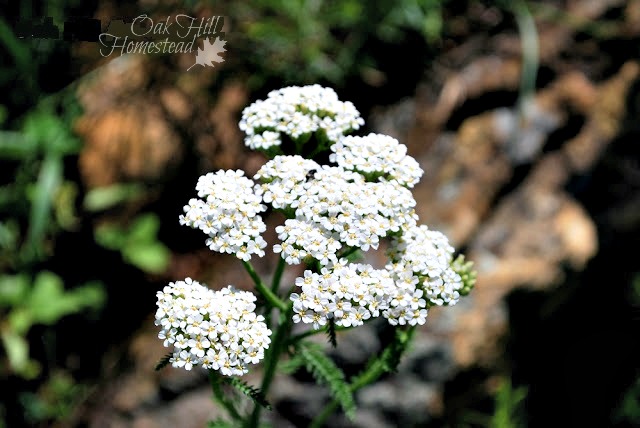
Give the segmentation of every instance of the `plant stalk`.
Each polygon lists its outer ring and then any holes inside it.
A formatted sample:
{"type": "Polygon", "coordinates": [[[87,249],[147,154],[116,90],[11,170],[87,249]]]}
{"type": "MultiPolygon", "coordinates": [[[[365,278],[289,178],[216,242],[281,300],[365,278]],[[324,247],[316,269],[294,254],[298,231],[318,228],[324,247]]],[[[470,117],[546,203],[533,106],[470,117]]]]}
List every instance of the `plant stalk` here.
{"type": "Polygon", "coordinates": [[[256,288],[265,298],[272,307],[276,307],[282,311],[287,311],[287,304],[283,301],[263,283],[261,279],[254,269],[250,262],[242,261],[245,268],[254,281],[256,288]]]}
{"type": "MultiPolygon", "coordinates": [[[[280,316],[279,325],[274,336],[270,347],[265,356],[265,360],[264,371],[260,389],[265,396],[266,396],[276,371],[280,356],[287,346],[288,338],[290,334],[293,323],[292,319],[293,309],[293,305],[289,304],[280,316]]],[[[260,414],[262,409],[260,405],[256,404],[254,410],[246,424],[246,428],[257,428],[260,420],[260,414]]]]}

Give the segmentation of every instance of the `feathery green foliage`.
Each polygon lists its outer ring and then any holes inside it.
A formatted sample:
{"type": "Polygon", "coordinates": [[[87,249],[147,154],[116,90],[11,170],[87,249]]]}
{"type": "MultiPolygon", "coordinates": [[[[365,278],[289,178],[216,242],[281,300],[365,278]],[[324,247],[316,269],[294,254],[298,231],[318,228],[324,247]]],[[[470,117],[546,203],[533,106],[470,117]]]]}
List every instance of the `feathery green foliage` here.
{"type": "Polygon", "coordinates": [[[306,363],[307,368],[318,382],[327,385],[331,391],[332,395],[341,405],[348,418],[353,419],[355,415],[355,402],[349,385],[345,380],[344,372],[328,357],[323,352],[322,348],[318,345],[303,341],[298,344],[297,348],[306,363]]]}
{"type": "Polygon", "coordinates": [[[172,353],[167,353],[166,355],[161,358],[153,370],[157,371],[161,370],[169,364],[171,359],[173,355],[172,353]]]}
{"type": "Polygon", "coordinates": [[[222,419],[215,419],[217,420],[210,421],[208,422],[207,427],[208,428],[233,428],[236,426],[229,422],[222,419]]]}
{"type": "Polygon", "coordinates": [[[289,359],[285,360],[279,362],[278,367],[279,371],[285,374],[292,374],[296,373],[299,369],[305,365],[305,360],[299,355],[292,355],[289,359]]]}
{"type": "Polygon", "coordinates": [[[415,331],[415,327],[412,327],[407,330],[397,329],[393,339],[387,346],[382,353],[380,357],[387,372],[396,372],[402,356],[407,349],[411,342],[411,340],[415,331]]]}
{"type": "Polygon", "coordinates": [[[327,325],[327,334],[329,343],[331,344],[333,348],[337,347],[336,326],[334,320],[330,319],[327,325]]]}
{"type": "Polygon", "coordinates": [[[232,386],[238,391],[244,395],[250,398],[257,404],[269,410],[272,408],[270,404],[266,399],[264,395],[261,390],[250,385],[236,377],[223,377],[224,381],[228,384],[232,386]]]}

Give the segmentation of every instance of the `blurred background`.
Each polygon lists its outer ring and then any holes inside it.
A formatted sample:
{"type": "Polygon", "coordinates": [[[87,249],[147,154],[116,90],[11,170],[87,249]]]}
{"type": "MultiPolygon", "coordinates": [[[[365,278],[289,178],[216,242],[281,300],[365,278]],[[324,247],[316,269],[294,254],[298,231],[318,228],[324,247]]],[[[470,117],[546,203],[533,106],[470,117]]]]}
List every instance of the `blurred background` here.
{"type": "MultiPolygon", "coordinates": [[[[283,86],[316,83],[334,88],[342,100],[353,101],[367,122],[360,133],[381,132],[398,138],[426,171],[415,191],[421,222],[446,233],[453,245],[475,263],[479,275],[476,289],[456,307],[432,311],[398,371],[357,393],[359,408],[355,422],[336,415],[329,426],[376,427],[533,427],[542,426],[623,427],[640,425],[640,268],[636,258],[640,227],[640,0],[453,1],[425,0],[323,2],[318,0],[198,1],[57,0],[51,1],[2,2],[0,26],[0,427],[200,427],[219,413],[211,401],[205,373],[170,369],[154,372],[155,363],[166,353],[154,327],[155,293],[168,282],[189,276],[218,289],[230,283],[246,288],[252,284],[239,263],[208,251],[201,233],[179,226],[178,216],[193,193],[198,175],[218,169],[242,168],[252,175],[265,159],[245,148],[237,124],[243,107],[283,86]],[[194,54],[102,56],[97,40],[63,37],[64,23],[80,16],[100,21],[100,31],[145,13],[157,22],[180,13],[203,18],[223,15],[226,47],[221,64],[193,67],[194,54]],[[25,22],[41,23],[40,30],[58,28],[60,37],[31,38],[25,22]]],[[[280,375],[269,398],[275,406],[269,417],[274,427],[305,426],[327,396],[304,371],[280,375]]],[[[338,336],[338,348],[329,352],[349,374],[357,373],[388,331],[379,323],[338,336]]],[[[265,274],[273,266],[273,256],[257,265],[265,274]]]]}

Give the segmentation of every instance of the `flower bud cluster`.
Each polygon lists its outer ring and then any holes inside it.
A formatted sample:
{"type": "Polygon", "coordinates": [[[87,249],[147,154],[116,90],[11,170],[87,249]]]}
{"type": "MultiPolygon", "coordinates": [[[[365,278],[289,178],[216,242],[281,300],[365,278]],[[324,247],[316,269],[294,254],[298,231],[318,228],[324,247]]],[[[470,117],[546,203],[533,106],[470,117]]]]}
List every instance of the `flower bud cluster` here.
{"type": "Polygon", "coordinates": [[[247,364],[255,364],[264,358],[264,351],[269,347],[271,331],[267,327],[262,316],[254,314],[256,297],[251,292],[235,290],[231,285],[217,292],[191,279],[187,278],[183,281],[173,282],[157,293],[157,309],[155,317],[155,324],[161,327],[158,337],[163,340],[165,347],[174,346],[174,352],[170,361],[174,367],[182,367],[189,371],[195,366],[200,365],[204,368],[217,370],[224,375],[241,375],[247,372],[247,364]]]}
{"type": "Polygon", "coordinates": [[[294,140],[320,131],[326,139],[333,142],[337,141],[345,134],[362,126],[364,122],[359,113],[351,102],[341,102],[334,90],[315,85],[300,87],[288,87],[270,92],[266,100],[257,101],[244,109],[239,127],[246,134],[245,143],[251,149],[265,150],[281,145],[283,134],[294,140]]]}
{"type": "Polygon", "coordinates": [[[253,253],[261,257],[265,255],[263,249],[267,243],[260,234],[266,230],[266,224],[258,214],[266,209],[260,197],[254,194],[253,189],[254,185],[253,181],[244,176],[244,172],[240,170],[234,171],[229,170],[210,173],[200,177],[196,186],[197,194],[201,199],[192,198],[184,208],[184,215],[180,215],[180,224],[201,230],[210,237],[205,242],[211,250],[223,253],[233,254],[240,259],[248,261],[253,253]]]}

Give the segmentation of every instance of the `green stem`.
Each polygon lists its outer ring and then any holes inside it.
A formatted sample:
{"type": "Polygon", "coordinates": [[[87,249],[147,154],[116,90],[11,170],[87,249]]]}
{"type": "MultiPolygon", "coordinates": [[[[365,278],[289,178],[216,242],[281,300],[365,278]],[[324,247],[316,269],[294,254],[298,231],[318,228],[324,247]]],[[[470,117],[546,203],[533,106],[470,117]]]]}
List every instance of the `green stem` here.
{"type": "MultiPolygon", "coordinates": [[[[284,312],[281,313],[280,322],[269,348],[265,356],[265,366],[260,389],[266,395],[274,377],[280,356],[287,346],[288,338],[293,324],[292,319],[293,309],[293,305],[289,304],[284,312]]],[[[256,404],[254,410],[246,424],[247,428],[257,428],[260,420],[260,414],[262,409],[260,405],[256,404]]]]}
{"type": "Polygon", "coordinates": [[[349,247],[348,249],[344,251],[345,252],[338,256],[338,259],[345,258],[359,250],[359,247],[349,247]]]}
{"type": "Polygon", "coordinates": [[[279,257],[279,259],[274,276],[272,280],[271,286],[271,290],[274,294],[278,292],[279,287],[281,279],[284,269],[286,265],[285,259],[281,257],[279,257]]]}
{"type": "Polygon", "coordinates": [[[322,427],[327,418],[333,414],[339,405],[338,401],[334,400],[327,405],[323,408],[323,410],[314,418],[308,428],[318,428],[322,427]]]}
{"type": "MultiPolygon", "coordinates": [[[[386,370],[384,359],[376,356],[374,361],[369,364],[364,372],[357,376],[350,386],[351,393],[353,393],[378,379],[386,370]]],[[[327,418],[333,414],[339,406],[339,402],[335,399],[334,399],[324,407],[322,411],[315,417],[309,426],[311,428],[319,428],[323,426],[327,418]]]]}
{"type": "MultiPolygon", "coordinates": [[[[394,357],[393,354],[397,353],[398,360],[412,339],[416,327],[411,327],[407,329],[396,328],[396,335],[393,341],[387,345],[381,354],[372,356],[365,370],[351,381],[350,389],[352,393],[374,382],[384,373],[395,368],[388,365],[389,361],[394,357]]],[[[328,403],[318,415],[314,418],[309,426],[311,428],[318,428],[322,427],[328,417],[333,414],[339,405],[338,400],[334,399],[328,403]]]]}
{"type": "MultiPolygon", "coordinates": [[[[277,295],[280,284],[281,279],[286,263],[283,258],[279,258],[278,264],[276,270],[272,279],[271,288],[271,292],[277,295]]],[[[270,307],[266,307],[265,321],[268,326],[271,326],[271,321],[272,311],[270,307]]],[[[288,296],[292,293],[290,292],[286,295],[288,296]]]]}
{"type": "Polygon", "coordinates": [[[225,398],[225,394],[221,387],[218,375],[215,370],[209,369],[208,371],[210,384],[215,398],[218,403],[224,407],[232,418],[236,420],[242,420],[242,416],[237,412],[233,403],[225,398]]]}
{"type": "Polygon", "coordinates": [[[521,38],[522,52],[522,69],[520,85],[520,91],[518,103],[521,116],[527,113],[524,110],[535,94],[537,72],[539,68],[539,48],[538,35],[534,19],[527,6],[526,1],[519,0],[509,4],[514,14],[521,38]]]}
{"type": "Polygon", "coordinates": [[[255,271],[252,265],[248,262],[242,261],[245,268],[254,281],[257,290],[262,294],[272,307],[275,307],[283,311],[287,310],[287,304],[281,300],[278,296],[267,287],[264,284],[261,279],[255,271]]]}

